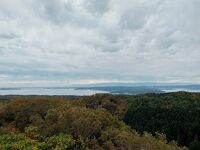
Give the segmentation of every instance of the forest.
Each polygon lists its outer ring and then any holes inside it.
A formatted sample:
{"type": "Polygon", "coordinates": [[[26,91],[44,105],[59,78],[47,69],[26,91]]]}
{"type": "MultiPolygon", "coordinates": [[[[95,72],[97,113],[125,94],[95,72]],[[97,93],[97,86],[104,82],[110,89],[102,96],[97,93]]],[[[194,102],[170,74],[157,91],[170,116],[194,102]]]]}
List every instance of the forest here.
{"type": "Polygon", "coordinates": [[[175,93],[149,94],[133,95],[124,95],[98,94],[91,96],[0,96],[0,150],[189,150],[199,150],[200,146],[200,93],[195,93],[179,92],[175,93]]]}

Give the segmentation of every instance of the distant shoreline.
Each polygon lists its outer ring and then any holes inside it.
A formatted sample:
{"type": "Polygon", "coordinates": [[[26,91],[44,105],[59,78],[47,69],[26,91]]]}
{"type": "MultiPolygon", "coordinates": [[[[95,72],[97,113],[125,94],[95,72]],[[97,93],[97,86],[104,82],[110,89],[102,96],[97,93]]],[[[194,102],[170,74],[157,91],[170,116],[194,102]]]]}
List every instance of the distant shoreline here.
{"type": "Polygon", "coordinates": [[[188,92],[200,92],[200,84],[199,86],[195,85],[196,86],[189,85],[185,85],[181,86],[180,85],[176,86],[128,86],[112,86],[92,87],[26,87],[6,88],[0,88],[0,95],[40,95],[55,96],[53,95],[62,96],[66,96],[70,95],[79,96],[87,96],[96,94],[101,93],[106,93],[124,95],[135,95],[139,94],[158,93],[167,93],[183,91],[188,92]]]}

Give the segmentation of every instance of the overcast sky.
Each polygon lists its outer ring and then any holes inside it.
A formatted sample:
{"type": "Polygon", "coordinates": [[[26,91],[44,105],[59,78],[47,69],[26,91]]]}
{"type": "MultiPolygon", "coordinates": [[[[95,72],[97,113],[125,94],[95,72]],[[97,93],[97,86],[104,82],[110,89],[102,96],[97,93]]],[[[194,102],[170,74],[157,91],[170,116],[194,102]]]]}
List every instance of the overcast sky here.
{"type": "Polygon", "coordinates": [[[84,83],[123,82],[153,82],[186,83],[200,83],[200,0],[0,0],[0,87],[9,86],[54,86],[84,83]]]}

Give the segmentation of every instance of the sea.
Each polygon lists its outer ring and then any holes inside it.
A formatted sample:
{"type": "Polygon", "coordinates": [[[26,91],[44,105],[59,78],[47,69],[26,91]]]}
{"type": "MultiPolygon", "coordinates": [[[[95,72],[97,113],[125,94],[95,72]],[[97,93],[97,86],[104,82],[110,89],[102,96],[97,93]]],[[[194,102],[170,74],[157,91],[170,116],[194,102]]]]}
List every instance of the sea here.
{"type": "Polygon", "coordinates": [[[78,90],[74,88],[51,88],[35,87],[24,87],[22,88],[0,88],[0,95],[72,95],[83,96],[92,95],[98,93],[107,93],[109,92],[97,90],[78,90]]]}
{"type": "MultiPolygon", "coordinates": [[[[69,95],[82,96],[86,96],[93,95],[99,93],[107,93],[118,94],[113,92],[113,87],[112,89],[102,90],[107,88],[100,88],[100,90],[92,89],[94,88],[84,89],[83,87],[83,89],[72,87],[21,87],[19,88],[0,88],[0,95],[47,95],[51,96],[54,95],[69,95]]],[[[155,93],[165,93],[182,91],[191,92],[200,92],[200,86],[196,87],[198,88],[179,88],[175,87],[157,88],[156,89],[155,93]]],[[[128,93],[127,91],[121,90],[119,91],[124,91],[119,94],[132,95],[148,93],[153,93],[152,90],[149,92],[146,90],[141,92],[140,90],[138,93],[137,88],[131,92],[134,92],[132,93],[128,93]]],[[[115,88],[119,89],[119,87],[117,87],[115,88]]]]}

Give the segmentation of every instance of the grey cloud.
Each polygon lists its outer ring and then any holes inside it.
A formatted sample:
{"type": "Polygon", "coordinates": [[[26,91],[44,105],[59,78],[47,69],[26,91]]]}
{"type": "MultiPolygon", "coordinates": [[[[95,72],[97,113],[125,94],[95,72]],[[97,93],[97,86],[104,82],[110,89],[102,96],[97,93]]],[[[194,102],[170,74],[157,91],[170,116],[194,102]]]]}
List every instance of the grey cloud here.
{"type": "MultiPolygon", "coordinates": [[[[45,79],[49,80],[58,79],[70,79],[74,78],[78,79],[111,80],[156,81],[171,81],[172,77],[181,77],[176,81],[183,81],[200,82],[198,77],[200,74],[199,67],[200,59],[200,29],[199,31],[200,21],[199,17],[200,11],[200,4],[199,0],[176,0],[172,1],[166,0],[144,0],[140,1],[136,0],[76,0],[72,1],[68,0],[17,0],[13,1],[9,0],[0,0],[0,74],[12,76],[12,80],[21,76],[20,81],[28,75],[30,80],[45,79]],[[38,71],[38,75],[34,74],[38,71]]],[[[173,82],[177,79],[173,78],[173,82]]]]}
{"type": "Polygon", "coordinates": [[[72,10],[72,8],[70,4],[69,3],[67,4],[59,0],[60,1],[52,0],[47,0],[49,1],[44,0],[40,1],[38,0],[37,2],[39,3],[35,3],[33,0],[32,2],[34,5],[35,9],[39,8],[38,14],[42,17],[46,17],[47,19],[52,20],[55,22],[65,22],[66,20],[69,21],[72,10]]]}
{"type": "Polygon", "coordinates": [[[99,14],[101,15],[105,13],[109,10],[109,4],[110,0],[100,0],[102,1],[98,0],[86,0],[85,3],[86,8],[92,13],[96,14],[94,15],[99,15],[99,14]]]}
{"type": "Polygon", "coordinates": [[[37,4],[34,0],[32,0],[31,3],[34,7],[33,11],[38,10],[37,15],[42,18],[55,24],[65,26],[66,24],[85,27],[94,27],[96,24],[96,18],[92,15],[93,11],[92,13],[88,13],[86,8],[83,8],[77,5],[75,0],[74,2],[62,0],[47,0],[49,1],[44,0],[40,1],[41,0],[37,0],[37,4]]]}
{"type": "Polygon", "coordinates": [[[17,36],[13,34],[0,34],[0,39],[9,39],[7,40],[17,38],[17,36]]]}

